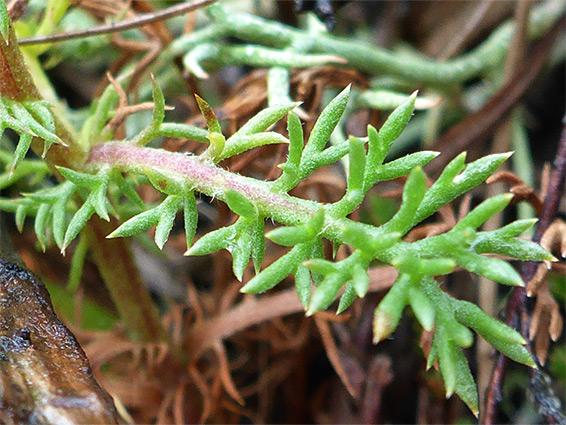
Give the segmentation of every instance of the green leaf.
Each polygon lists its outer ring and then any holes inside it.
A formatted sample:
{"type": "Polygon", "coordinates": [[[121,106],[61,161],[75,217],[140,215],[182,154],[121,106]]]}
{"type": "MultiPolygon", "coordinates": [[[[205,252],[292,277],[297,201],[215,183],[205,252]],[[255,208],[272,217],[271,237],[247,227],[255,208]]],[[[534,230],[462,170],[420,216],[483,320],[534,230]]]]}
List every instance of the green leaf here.
{"type": "Polygon", "coordinates": [[[6,1],[0,1],[0,32],[6,43],[8,43],[9,39],[9,29],[10,21],[7,9],[6,1]]]}
{"type": "Polygon", "coordinates": [[[327,105],[318,118],[311,132],[307,143],[304,149],[301,162],[303,162],[315,153],[322,151],[329,140],[332,133],[336,127],[346,107],[350,92],[350,85],[349,85],[327,105]]]}
{"type": "Polygon", "coordinates": [[[337,273],[339,269],[339,264],[320,258],[314,258],[304,262],[303,265],[312,271],[318,274],[326,276],[330,274],[337,273]]]}
{"type": "Polygon", "coordinates": [[[262,132],[285,116],[288,113],[299,105],[301,103],[295,102],[292,103],[275,105],[262,110],[241,127],[230,139],[245,136],[262,132]]]}
{"type": "Polygon", "coordinates": [[[401,274],[375,310],[373,324],[373,343],[376,344],[390,336],[396,328],[401,317],[403,311],[408,301],[407,297],[408,289],[411,285],[411,277],[401,274]]]}
{"type": "Polygon", "coordinates": [[[432,303],[424,293],[414,286],[409,288],[408,299],[409,303],[419,322],[425,330],[430,332],[434,326],[435,316],[435,310],[432,303]]]}
{"type": "Polygon", "coordinates": [[[527,219],[517,220],[499,229],[492,231],[493,236],[498,238],[507,239],[515,237],[523,233],[532,227],[539,219],[527,219]]]}
{"type": "Polygon", "coordinates": [[[353,303],[357,297],[356,292],[352,283],[352,281],[348,281],[345,286],[344,292],[340,298],[339,305],[336,314],[340,314],[349,308],[353,303]]]}
{"type": "Polygon", "coordinates": [[[369,287],[370,281],[368,274],[366,269],[359,264],[355,264],[352,269],[352,286],[356,294],[361,298],[363,298],[367,292],[369,287]]]}
{"type": "Polygon", "coordinates": [[[90,202],[98,216],[104,220],[109,221],[110,219],[108,213],[109,204],[106,197],[106,193],[108,185],[108,180],[102,180],[100,184],[92,191],[88,198],[90,202]]]}
{"type": "Polygon", "coordinates": [[[306,225],[296,226],[280,227],[273,230],[266,234],[266,237],[276,244],[283,246],[293,246],[304,243],[316,237],[310,233],[306,225]]]}
{"type": "Polygon", "coordinates": [[[257,207],[241,193],[231,189],[229,189],[224,194],[226,203],[231,210],[236,214],[242,217],[254,218],[257,217],[258,213],[257,207]]]}
{"type": "Polygon", "coordinates": [[[477,390],[466,359],[461,350],[456,346],[446,337],[442,337],[438,345],[438,349],[440,369],[445,383],[446,391],[446,397],[448,398],[455,392],[464,402],[476,417],[479,413],[478,404],[478,397],[477,390]]]}
{"type": "Polygon", "coordinates": [[[399,242],[402,234],[395,232],[387,233],[383,234],[379,233],[371,234],[363,227],[355,225],[355,223],[348,223],[348,226],[343,229],[342,235],[344,242],[356,249],[366,253],[369,257],[373,258],[380,252],[389,248],[399,242]]]}
{"type": "Polygon", "coordinates": [[[304,140],[302,124],[299,118],[295,113],[289,112],[288,117],[287,129],[289,137],[289,155],[286,163],[297,167],[299,166],[302,153],[304,145],[304,140]]]}
{"type": "Polygon", "coordinates": [[[439,152],[427,151],[421,151],[403,157],[387,163],[376,169],[367,168],[371,173],[367,179],[368,184],[366,186],[369,188],[378,182],[392,180],[408,174],[416,167],[421,167],[427,164],[439,155],[439,152]]]}
{"type": "Polygon", "coordinates": [[[24,205],[20,204],[19,206],[18,204],[15,214],[15,220],[16,226],[19,232],[22,233],[26,216],[28,211],[28,207],[24,205]]]}
{"type": "Polygon", "coordinates": [[[453,300],[452,304],[454,308],[455,318],[461,323],[466,326],[471,328],[483,337],[490,337],[513,344],[525,345],[527,342],[519,332],[493,318],[485,313],[476,305],[470,302],[459,300],[453,300]]]}
{"type": "Polygon", "coordinates": [[[66,229],[66,211],[67,205],[69,201],[70,195],[67,197],[63,197],[58,200],[53,206],[52,211],[52,222],[53,234],[55,242],[59,248],[59,249],[63,249],[65,231],[66,229]]]}
{"type": "Polygon", "coordinates": [[[47,222],[49,218],[49,214],[51,205],[45,204],[41,204],[38,209],[35,219],[34,230],[36,234],[38,240],[42,248],[43,252],[45,252],[47,244],[46,235],[47,222]]]}
{"type": "Polygon", "coordinates": [[[59,166],[57,169],[63,176],[67,180],[78,186],[87,188],[91,190],[96,189],[104,180],[104,176],[100,175],[95,175],[86,173],[82,173],[68,168],[59,166]]]}
{"type": "Polygon", "coordinates": [[[218,229],[203,236],[194,243],[187,251],[184,255],[191,256],[198,256],[207,255],[220,250],[225,249],[232,245],[237,232],[236,228],[233,224],[232,226],[225,227],[218,229]]]}
{"type": "Polygon", "coordinates": [[[91,203],[87,201],[83,204],[75,214],[71,220],[67,228],[64,239],[63,244],[62,250],[63,254],[65,250],[80,232],[84,227],[94,212],[95,211],[91,203]]]}
{"type": "Polygon", "coordinates": [[[151,76],[152,82],[152,95],[154,104],[154,108],[152,118],[151,127],[157,129],[162,123],[164,119],[165,115],[165,102],[162,90],[157,83],[153,75],[151,76]]]}
{"type": "Polygon", "coordinates": [[[11,166],[11,173],[13,173],[17,167],[25,157],[31,145],[33,138],[32,134],[26,133],[21,133],[18,143],[15,150],[11,166]]]}
{"type": "Polygon", "coordinates": [[[306,313],[307,317],[317,312],[327,309],[335,299],[339,291],[348,278],[347,274],[341,271],[340,272],[328,274],[324,279],[317,287],[312,295],[308,309],[306,313]]]}
{"type": "Polygon", "coordinates": [[[179,209],[183,200],[181,195],[169,195],[159,206],[159,217],[155,233],[155,241],[157,246],[162,249],[169,236],[172,229],[177,212],[179,209]]]}
{"type": "Polygon", "coordinates": [[[176,175],[172,173],[167,172],[147,167],[149,168],[144,168],[144,175],[148,177],[152,185],[158,190],[168,195],[179,195],[185,191],[185,184],[183,180],[176,175]]]}
{"type": "Polygon", "coordinates": [[[461,251],[455,254],[455,258],[459,266],[460,266],[471,272],[478,274],[496,282],[506,285],[517,286],[524,286],[523,280],[516,270],[507,262],[496,258],[487,257],[474,253],[465,251],[461,251]]]}
{"type": "Polygon", "coordinates": [[[123,176],[122,173],[116,170],[111,173],[111,177],[113,181],[117,184],[121,192],[134,204],[138,207],[144,209],[146,208],[144,201],[140,197],[136,191],[126,180],[123,176]]]}
{"type": "Polygon", "coordinates": [[[380,154],[376,159],[383,155],[386,155],[392,144],[399,136],[409,121],[413,114],[415,102],[417,95],[416,90],[411,96],[392,112],[379,131],[380,154]]]}
{"type": "Polygon", "coordinates": [[[117,229],[107,236],[107,238],[128,237],[140,233],[157,224],[159,220],[160,211],[158,207],[156,207],[136,215],[120,225],[117,229]]]}
{"type": "Polygon", "coordinates": [[[525,261],[557,261],[554,256],[546,251],[538,244],[528,240],[518,239],[505,239],[494,237],[494,232],[479,233],[477,242],[473,244],[475,253],[491,253],[504,255],[525,261]]]}
{"type": "Polygon", "coordinates": [[[240,292],[247,293],[262,293],[274,287],[286,277],[294,271],[299,264],[305,260],[312,250],[312,244],[300,244],[295,246],[292,250],[278,259],[250,280],[245,286],[240,289],[240,292]]]}
{"type": "Polygon", "coordinates": [[[463,168],[465,160],[465,154],[461,154],[448,164],[438,180],[427,191],[422,202],[413,219],[413,225],[415,225],[431,215],[443,206],[485,181],[511,154],[509,153],[489,155],[467,165],[462,173],[458,174],[463,168]]]}
{"type": "Polygon", "coordinates": [[[309,270],[304,266],[300,264],[297,268],[295,272],[295,288],[300,301],[306,311],[310,302],[311,294],[311,275],[309,270]]]}
{"type": "Polygon", "coordinates": [[[469,228],[477,229],[478,228],[493,216],[504,209],[512,199],[514,195],[512,194],[500,194],[486,200],[479,205],[466,215],[454,228],[454,230],[469,228]]]}
{"type": "Polygon", "coordinates": [[[349,139],[350,148],[349,151],[349,172],[347,184],[347,192],[358,191],[363,191],[363,181],[365,170],[366,160],[365,143],[357,138],[351,137],[349,139]]]}
{"type": "Polygon", "coordinates": [[[281,134],[273,132],[263,132],[260,133],[236,137],[238,138],[232,137],[226,141],[224,148],[218,158],[219,161],[223,160],[242,153],[257,147],[273,144],[288,143],[290,142],[281,134]]]}
{"type": "Polygon", "coordinates": [[[251,231],[251,244],[252,250],[251,254],[255,272],[257,273],[260,271],[265,251],[265,218],[257,216],[256,222],[251,231]]]}
{"type": "Polygon", "coordinates": [[[413,218],[425,194],[426,186],[426,178],[424,173],[420,167],[416,167],[409,176],[405,185],[403,192],[402,204],[398,212],[383,227],[384,231],[389,232],[399,232],[404,235],[409,230],[410,230],[413,218]]]}
{"type": "Polygon", "coordinates": [[[233,272],[237,279],[241,282],[246,267],[249,262],[251,253],[251,229],[253,225],[253,219],[245,218],[240,218],[237,225],[238,229],[234,244],[232,246],[230,251],[233,258],[233,272]]]}
{"type": "Polygon", "coordinates": [[[195,236],[198,222],[198,214],[194,191],[190,191],[185,194],[184,199],[184,223],[185,233],[186,237],[187,249],[189,249],[195,236]]]}

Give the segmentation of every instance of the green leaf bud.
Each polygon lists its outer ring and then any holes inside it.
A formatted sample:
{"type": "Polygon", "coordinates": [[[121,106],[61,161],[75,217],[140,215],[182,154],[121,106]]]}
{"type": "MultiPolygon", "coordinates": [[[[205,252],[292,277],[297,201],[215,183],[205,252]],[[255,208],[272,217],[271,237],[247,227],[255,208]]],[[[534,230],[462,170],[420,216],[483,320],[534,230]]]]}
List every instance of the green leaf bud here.
{"type": "Polygon", "coordinates": [[[152,185],[158,190],[168,195],[179,195],[185,191],[185,186],[184,181],[177,176],[172,173],[165,172],[151,168],[143,168],[144,175],[148,177],[152,185]]]}
{"type": "Polygon", "coordinates": [[[246,217],[253,218],[257,217],[258,213],[257,207],[249,200],[245,196],[238,192],[230,189],[225,192],[225,200],[228,206],[233,212],[242,217],[246,217]]]}

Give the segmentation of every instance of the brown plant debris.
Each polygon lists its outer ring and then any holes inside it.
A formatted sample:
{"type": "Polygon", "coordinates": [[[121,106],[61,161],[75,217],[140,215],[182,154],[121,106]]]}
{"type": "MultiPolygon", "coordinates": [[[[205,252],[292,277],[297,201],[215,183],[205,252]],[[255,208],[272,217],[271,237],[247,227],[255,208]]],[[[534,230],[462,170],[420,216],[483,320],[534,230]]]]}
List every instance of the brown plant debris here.
{"type": "Polygon", "coordinates": [[[79,423],[102,424],[117,423],[117,415],[111,398],[93,378],[87,358],[73,335],[56,317],[47,290],[31,273],[16,264],[0,258],[0,392],[2,396],[0,403],[0,422],[5,424],[32,423],[58,424],[65,423],[79,423]]]}

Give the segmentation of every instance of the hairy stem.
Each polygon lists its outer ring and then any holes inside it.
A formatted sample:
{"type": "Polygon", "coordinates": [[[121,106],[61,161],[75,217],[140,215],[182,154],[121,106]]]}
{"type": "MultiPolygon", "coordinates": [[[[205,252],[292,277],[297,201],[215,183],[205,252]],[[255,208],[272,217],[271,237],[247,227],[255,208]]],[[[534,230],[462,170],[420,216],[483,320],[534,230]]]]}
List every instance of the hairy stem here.
{"type": "MultiPolygon", "coordinates": [[[[100,221],[93,220],[88,223],[89,231],[97,241],[92,246],[98,267],[127,328],[128,332],[137,339],[154,340],[161,334],[157,311],[146,289],[140,282],[127,246],[128,241],[109,241],[104,238],[109,231],[106,224],[100,221]]],[[[10,25],[8,42],[0,37],[0,95],[10,99],[23,101],[42,99],[20,51],[12,28],[10,25]]],[[[56,133],[68,146],[56,144],[48,150],[46,161],[56,176],[60,176],[55,167],[60,166],[76,168],[84,162],[85,154],[61,122],[55,117],[56,133]]],[[[39,157],[42,153],[44,142],[35,137],[31,148],[39,157]]]]}

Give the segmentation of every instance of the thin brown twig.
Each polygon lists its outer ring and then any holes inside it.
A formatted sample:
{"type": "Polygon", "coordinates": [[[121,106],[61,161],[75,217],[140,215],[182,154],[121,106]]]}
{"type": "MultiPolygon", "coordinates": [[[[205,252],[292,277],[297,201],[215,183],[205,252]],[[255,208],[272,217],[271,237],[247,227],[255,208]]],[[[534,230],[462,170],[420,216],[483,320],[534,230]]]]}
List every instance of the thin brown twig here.
{"type": "Polygon", "coordinates": [[[101,25],[86,29],[35,37],[25,38],[18,40],[19,45],[26,45],[58,42],[72,39],[89,37],[121,31],[146,25],[184,14],[213,3],[217,0],[193,0],[190,2],[177,5],[171,7],[157,12],[142,14],[138,17],[120,22],[101,25]]]}
{"type": "MultiPolygon", "coordinates": [[[[558,149],[554,163],[554,169],[551,176],[548,189],[545,196],[542,213],[532,241],[539,242],[543,234],[553,220],[558,210],[560,200],[564,192],[566,177],[566,125],[564,125],[558,149]]],[[[499,352],[497,358],[486,397],[486,411],[483,424],[493,424],[497,422],[497,406],[501,398],[501,392],[508,359],[499,352]]],[[[507,324],[519,330],[528,338],[528,328],[527,324],[529,319],[526,310],[526,288],[516,287],[512,292],[506,307],[506,320],[507,324]]],[[[524,281],[530,281],[536,273],[537,267],[536,262],[528,262],[523,266],[522,277],[524,281]]],[[[550,423],[556,423],[565,419],[559,410],[555,411],[548,407],[542,413],[550,423]]],[[[533,369],[532,376],[532,385],[539,385],[545,380],[539,369],[533,369]]],[[[543,391],[535,391],[535,398],[539,401],[551,391],[550,386],[545,386],[543,391]]]]}
{"type": "Polygon", "coordinates": [[[485,137],[492,133],[500,121],[525,93],[546,63],[549,55],[557,39],[562,32],[565,19],[561,19],[552,30],[548,33],[533,46],[533,52],[528,61],[521,66],[517,73],[517,78],[506,84],[477,112],[469,116],[452,127],[434,142],[433,149],[444,153],[430,165],[436,172],[442,169],[458,154],[469,147],[472,143],[484,141],[485,137]]]}

